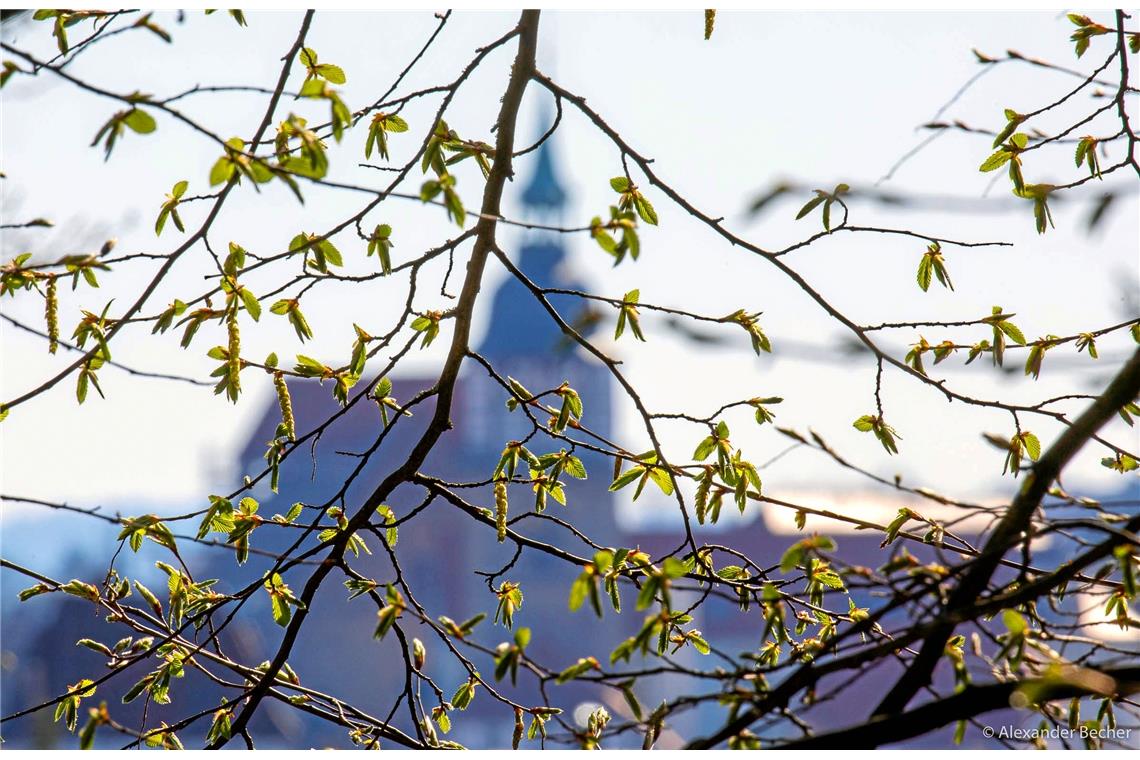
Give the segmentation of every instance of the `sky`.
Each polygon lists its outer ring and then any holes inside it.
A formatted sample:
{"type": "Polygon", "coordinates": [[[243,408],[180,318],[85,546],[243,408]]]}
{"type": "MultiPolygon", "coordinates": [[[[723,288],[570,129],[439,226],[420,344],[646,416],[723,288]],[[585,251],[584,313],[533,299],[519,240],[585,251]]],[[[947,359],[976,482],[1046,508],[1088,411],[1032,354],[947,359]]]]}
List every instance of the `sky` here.
{"type": "MultiPolygon", "coordinates": [[[[542,14],[538,66],[601,113],[684,196],[757,246],[779,248],[818,230],[818,217],[793,220],[806,192],[752,217],[746,211],[756,196],[782,180],[823,188],[872,185],[927,134],[920,130],[979,68],[971,47],[998,56],[1008,48],[1086,70],[1109,54],[1103,43],[1076,62],[1063,13],[719,13],[713,38],[704,42],[700,12],[554,12],[542,14]]],[[[774,353],[757,358],[739,328],[699,329],[727,340],[716,348],[696,347],[646,315],[647,343],[602,340],[653,410],[707,414],[725,402],[756,396],[782,396],[777,423],[821,435],[853,461],[883,475],[967,498],[1001,500],[1014,486],[1001,476],[1002,458],[978,433],[1013,434],[1009,414],[948,404],[939,392],[888,368],[882,381],[886,416],[903,438],[893,459],[850,423],[874,409],[874,364],[835,350],[845,332],[768,262],[728,245],[644,183],[662,224],[643,231],[643,257],[618,267],[584,234],[568,240],[573,270],[600,294],[616,298],[636,286],[644,301],[720,316],[742,308],[759,312],[774,353]]],[[[852,223],[903,228],[961,240],[1001,240],[1014,247],[945,248],[956,291],[917,289],[913,275],[925,246],[913,237],[837,234],[783,259],[857,322],[974,319],[1001,304],[1028,336],[1067,335],[1124,321],[1138,275],[1135,185],[1095,236],[1083,232],[1088,202],[1055,204],[1056,229],[1038,236],[1030,212],[973,214],[852,205],[852,223]]],[[[3,493],[122,508],[179,509],[241,482],[231,460],[273,395],[251,372],[238,406],[184,383],[139,380],[109,367],[100,374],[108,399],[76,405],[72,379],[11,412],[0,433],[3,493]]],[[[26,250],[46,259],[98,247],[106,237],[118,238],[116,252],[168,252],[181,240],[171,228],[156,240],[152,223],[165,193],[180,179],[190,180],[190,194],[205,192],[217,146],[168,118],[149,136],[128,134],[107,163],[89,141],[118,105],[43,74],[35,80],[16,76],[1,93],[4,222],[46,215],[58,224],[52,231],[6,232],[0,244],[4,260],[26,250]]],[[[223,15],[156,13],[153,19],[175,34],[173,47],[140,30],[91,47],[68,71],[111,90],[169,95],[196,85],[272,84],[300,21],[300,12],[252,13],[244,30],[223,15]]],[[[353,109],[373,100],[417,51],[437,23],[427,11],[380,14],[323,11],[316,16],[307,44],[349,75],[342,96],[353,109]]],[[[338,289],[318,287],[303,301],[317,338],[301,348],[283,320],[267,315],[244,339],[249,355],[302,353],[342,361],[352,341],[351,321],[381,332],[403,304],[402,289],[372,282],[349,299],[338,289]]],[[[1067,346],[1053,351],[1036,383],[956,356],[930,372],[967,394],[1031,403],[1066,393],[1095,393],[1132,348],[1126,332],[1101,340],[1099,364],[1067,346]]],[[[259,196],[242,186],[213,229],[216,245],[233,239],[257,254],[282,251],[296,232],[324,230],[368,201],[358,194],[311,189],[303,208],[283,188],[269,187],[259,196]]],[[[879,189],[1008,203],[1008,183],[976,171],[990,150],[986,138],[948,133],[902,166],[879,189]]],[[[556,136],[561,170],[572,197],[564,222],[581,225],[615,201],[607,179],[622,172],[619,153],[569,106],[556,136]]],[[[1014,62],[993,68],[946,110],[943,117],[993,129],[1007,106],[1023,113],[1057,99],[1079,80],[1014,62]]],[[[474,52],[510,27],[515,14],[456,12],[435,47],[401,85],[400,93],[451,80],[474,52]]],[[[126,328],[114,342],[114,359],[137,368],[206,377],[215,364],[203,355],[225,335],[210,325],[186,352],[173,333],[156,340],[146,328],[126,328]]],[[[865,486],[812,451],[798,450],[764,470],[765,486],[773,495],[814,493],[839,502],[865,486]]],[[[462,89],[447,120],[462,136],[487,141],[513,51],[494,53],[462,89]]],[[[0,396],[10,399],[54,373],[74,357],[48,355],[42,340],[3,324],[0,396]]],[[[441,210],[392,198],[365,221],[393,224],[396,260],[414,256],[450,234],[441,210]]],[[[122,308],[156,268],[145,260],[104,275],[100,290],[63,291],[65,338],[82,309],[122,308]]],[[[223,136],[251,134],[266,102],[261,96],[199,95],[179,105],[223,136]]],[[[210,260],[200,247],[188,254],[143,310],[147,315],[202,291],[210,260]]],[[[757,463],[779,454],[789,441],[741,413],[729,418],[735,442],[757,463]]],[[[1126,482],[1097,463],[1104,453],[1089,449],[1065,477],[1069,490],[1112,491],[1126,482]]],[[[376,185],[384,175],[352,166],[363,158],[364,128],[330,151],[334,178],[376,185]]],[[[526,143],[547,126],[552,103],[536,86],[525,97],[519,138],[526,143]]],[[[3,39],[42,57],[53,53],[48,25],[25,24],[4,31],[3,39]]],[[[1037,182],[1075,179],[1070,146],[1060,146],[1030,170],[1037,182]]],[[[0,304],[6,314],[42,329],[42,300],[25,292],[0,304]]],[[[685,458],[698,440],[692,428],[664,426],[663,443],[685,458]]],[[[447,339],[407,360],[405,372],[421,374],[438,367],[447,339]]],[[[371,271],[359,240],[337,236],[352,271],[371,271]]],[[[619,418],[619,440],[645,441],[638,418],[627,404],[619,418]]],[[[424,99],[402,113],[415,130],[429,121],[438,101],[424,99]]],[[[477,203],[479,179],[465,166],[457,186],[470,207],[477,203]]],[[[927,340],[980,340],[984,330],[923,331],[927,340]]],[[[919,334],[905,329],[884,339],[900,359],[919,334]]],[[[1135,450],[1138,436],[1116,421],[1106,434],[1135,450]]],[[[309,103],[286,100],[278,113],[323,116],[309,103]]],[[[1023,419],[1048,447],[1058,425],[1023,419]]],[[[394,161],[412,155],[415,139],[393,138],[394,161]]],[[[204,204],[182,210],[190,227],[201,221],[204,204]]],[[[1079,95],[1070,114],[1091,109],[1088,96],[1079,95]]],[[[446,301],[424,297],[418,309],[447,307],[446,301]]],[[[485,293],[506,273],[491,267],[485,293]]],[[[504,228],[500,238],[510,246],[518,233],[504,228]]],[[[508,189],[506,214],[520,211],[508,189]]],[[[5,503],[6,520],[23,514],[5,503]]],[[[1104,185],[1128,185],[1118,174],[1104,185]]]]}

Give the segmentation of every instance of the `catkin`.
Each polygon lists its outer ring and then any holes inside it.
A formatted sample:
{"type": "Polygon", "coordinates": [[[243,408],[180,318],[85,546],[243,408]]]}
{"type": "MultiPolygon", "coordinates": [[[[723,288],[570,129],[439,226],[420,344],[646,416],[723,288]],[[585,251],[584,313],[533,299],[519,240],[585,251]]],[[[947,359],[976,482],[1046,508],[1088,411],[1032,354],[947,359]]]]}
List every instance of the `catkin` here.
{"type": "Polygon", "coordinates": [[[295,439],[295,424],[289,391],[283,373],[276,372],[273,379],[282,418],[282,421],[286,428],[286,433],[290,441],[295,439]]]}
{"type": "Polygon", "coordinates": [[[496,518],[497,538],[500,543],[505,541],[507,533],[507,518],[508,510],[507,487],[505,482],[500,480],[494,485],[494,493],[496,509],[496,518]]]}
{"type": "Polygon", "coordinates": [[[241,389],[239,373],[241,368],[240,351],[240,334],[237,316],[238,310],[236,304],[229,311],[227,317],[228,345],[228,378],[229,382],[228,389],[228,395],[231,400],[236,402],[241,389]]]}
{"type": "Polygon", "coordinates": [[[522,709],[515,707],[515,722],[512,740],[512,750],[518,750],[523,737],[525,728],[524,721],[524,714],[522,709]]]}
{"type": "Polygon", "coordinates": [[[59,330],[58,311],[57,281],[55,276],[49,276],[46,285],[46,295],[45,312],[49,341],[49,352],[55,354],[58,347],[59,330]]]}
{"type": "Polygon", "coordinates": [[[704,39],[709,40],[713,32],[715,22],[716,10],[712,9],[706,9],[704,12],[705,25],[704,34],[704,39]]]}

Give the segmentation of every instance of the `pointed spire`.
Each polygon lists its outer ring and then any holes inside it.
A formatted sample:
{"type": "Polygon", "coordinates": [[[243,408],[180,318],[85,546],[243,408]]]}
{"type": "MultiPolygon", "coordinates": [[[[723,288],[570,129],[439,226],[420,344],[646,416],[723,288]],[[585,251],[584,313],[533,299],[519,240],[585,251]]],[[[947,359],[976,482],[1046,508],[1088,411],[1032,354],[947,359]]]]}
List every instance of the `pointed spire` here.
{"type": "Polygon", "coordinates": [[[522,194],[523,204],[528,208],[546,211],[554,211],[562,209],[565,205],[567,196],[556,174],[553,139],[548,139],[538,149],[533,173],[522,194]]]}
{"type": "MultiPolygon", "coordinates": [[[[478,351],[490,357],[547,355],[563,338],[558,326],[550,320],[545,310],[516,278],[506,278],[493,296],[490,326],[478,351]]],[[[528,162],[521,165],[520,173],[531,172],[521,192],[522,205],[532,216],[546,220],[557,219],[567,203],[567,193],[559,181],[556,166],[557,160],[553,137],[542,144],[528,162]]],[[[538,286],[578,290],[583,288],[562,266],[566,253],[561,235],[539,230],[520,236],[516,265],[538,286]]],[[[581,301],[572,297],[554,295],[549,300],[568,318],[573,320],[582,308],[581,301]]]]}

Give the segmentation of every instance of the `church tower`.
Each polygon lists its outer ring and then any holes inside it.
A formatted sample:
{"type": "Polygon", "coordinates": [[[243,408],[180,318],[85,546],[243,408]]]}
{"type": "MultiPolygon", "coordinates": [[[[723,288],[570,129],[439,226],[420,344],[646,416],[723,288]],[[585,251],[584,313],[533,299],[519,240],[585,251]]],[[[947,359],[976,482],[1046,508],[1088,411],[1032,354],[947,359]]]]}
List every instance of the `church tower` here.
{"type": "MultiPolygon", "coordinates": [[[[569,337],[564,335],[545,309],[523,284],[509,276],[494,296],[490,326],[480,350],[500,358],[555,354],[557,358],[574,353],[569,337]]],[[[554,139],[550,138],[534,153],[529,166],[521,161],[520,174],[529,176],[518,195],[520,200],[518,214],[520,220],[550,227],[563,225],[568,196],[557,175],[554,139]]],[[[576,290],[584,289],[569,271],[567,243],[579,239],[547,229],[527,230],[516,227],[519,231],[514,242],[515,253],[512,257],[517,267],[533,282],[542,287],[576,290]]],[[[547,297],[563,318],[573,325],[589,304],[579,297],[556,294],[547,297]]],[[[503,227],[504,236],[509,235],[509,228],[503,227]]]]}
{"type": "MultiPolygon", "coordinates": [[[[495,366],[499,373],[517,379],[534,393],[551,390],[566,382],[578,392],[584,404],[583,425],[607,439],[612,431],[611,375],[603,364],[583,350],[563,331],[529,288],[508,272],[492,297],[487,330],[477,350],[495,366]]],[[[470,437],[465,443],[473,449],[487,448],[499,452],[506,441],[524,438],[531,425],[522,412],[507,413],[505,407],[506,392],[496,384],[475,379],[472,375],[487,373],[471,368],[464,394],[464,421],[470,437]]],[[[583,238],[544,229],[525,230],[519,227],[512,247],[505,247],[518,269],[539,287],[576,291],[587,289],[575,275],[567,246],[583,238]]],[[[569,197],[558,175],[556,146],[553,138],[544,142],[528,161],[520,161],[519,175],[524,178],[517,215],[520,220],[550,226],[562,226],[569,197]]],[[[551,293],[546,299],[566,323],[580,327],[596,309],[589,301],[573,295],[551,293]]],[[[607,486],[611,463],[603,457],[581,450],[579,454],[590,473],[591,486],[607,486]]],[[[604,487],[607,521],[612,520],[609,496],[604,487]]],[[[542,442],[556,450],[565,443],[547,439],[542,442]]],[[[506,238],[510,228],[500,228],[506,238]]]]}

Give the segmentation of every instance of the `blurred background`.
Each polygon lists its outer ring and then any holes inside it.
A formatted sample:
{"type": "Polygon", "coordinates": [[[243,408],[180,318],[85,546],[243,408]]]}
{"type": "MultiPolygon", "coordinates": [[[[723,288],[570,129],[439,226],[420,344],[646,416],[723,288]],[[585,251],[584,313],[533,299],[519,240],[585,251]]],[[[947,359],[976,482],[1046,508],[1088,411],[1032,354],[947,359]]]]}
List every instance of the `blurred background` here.
{"type": "MultiPolygon", "coordinates": [[[[540,23],[539,68],[598,110],[689,201],[759,247],[779,249],[819,230],[818,215],[793,219],[814,189],[849,183],[851,222],[967,241],[1005,241],[1013,247],[943,247],[956,290],[914,285],[923,240],[889,235],[836,233],[784,259],[856,323],[976,319],[1000,303],[1029,339],[1098,329],[1137,316],[1138,240],[1136,184],[1119,173],[1051,202],[1056,228],[1038,236],[1028,204],[1010,196],[1006,179],[977,172],[992,138],[949,129],[900,166],[897,162],[935,133],[918,127],[934,120],[1000,130],[1002,108],[1026,112],[1058,99],[1081,80],[1016,60],[991,67],[947,107],[963,85],[982,70],[971,48],[1001,58],[1007,49],[1085,71],[1110,54],[1106,42],[1076,62],[1063,13],[719,13],[711,41],[703,41],[701,12],[549,12],[540,23]]],[[[819,434],[852,462],[880,475],[979,503],[1002,504],[1015,486],[982,433],[1013,434],[1009,414],[948,403],[938,391],[886,368],[882,391],[886,417],[903,438],[893,459],[850,422],[874,410],[875,364],[813,301],[762,259],[733,247],[643,182],[662,224],[642,230],[642,256],[617,268],[587,235],[554,236],[504,227],[499,239],[536,281],[616,298],[639,287],[642,301],[715,316],[757,310],[774,350],[757,358],[739,327],[684,323],[643,311],[644,342],[610,340],[614,314],[583,312],[581,303],[559,302],[569,316],[601,319],[596,337],[654,411],[708,415],[723,404],[757,396],[780,396],[776,424],[819,434]]],[[[108,366],[100,375],[107,398],[76,405],[70,380],[11,412],[2,436],[2,493],[125,515],[184,513],[258,472],[278,417],[271,383],[249,372],[238,405],[189,383],[138,378],[108,366]]],[[[52,229],[3,230],[2,259],[30,250],[39,261],[92,250],[117,237],[116,252],[169,253],[182,238],[171,226],[157,239],[152,225],[164,195],[180,179],[203,194],[218,146],[169,118],[152,135],[127,134],[108,161],[89,142],[118,106],[44,72],[34,79],[16,74],[2,92],[3,222],[51,218],[52,229]]],[[[92,46],[66,71],[109,90],[170,96],[198,85],[272,85],[302,13],[249,13],[247,29],[223,14],[171,11],[153,14],[175,43],[137,29],[92,46]]],[[[638,415],[601,368],[566,348],[553,327],[523,330],[546,319],[493,264],[475,317],[479,351],[534,389],[569,380],[583,394],[587,423],[637,451],[649,448],[638,415]]],[[[48,596],[17,605],[24,578],[0,573],[0,711],[6,714],[50,697],[103,666],[73,641],[106,628],[85,605],[48,596]]],[[[582,226],[616,200],[607,180],[623,172],[618,150],[567,103],[561,123],[547,146],[520,159],[504,204],[506,217],[582,226]]],[[[736,443],[762,470],[767,495],[884,522],[910,502],[752,420],[747,408],[726,415],[736,443]]],[[[412,59],[439,22],[428,13],[318,12],[306,43],[349,75],[342,96],[354,110],[372,102],[412,59]]],[[[308,355],[343,364],[357,323],[375,334],[387,330],[403,309],[405,277],[353,288],[322,283],[303,298],[315,339],[301,347],[285,320],[267,313],[243,334],[243,355],[308,355]]],[[[512,553],[443,509],[401,532],[400,556],[428,579],[421,603],[458,621],[494,603],[474,569],[495,570],[512,553]]],[[[1069,393],[1097,393],[1134,346],[1125,330],[1100,339],[1097,362],[1067,345],[1049,352],[1039,381],[1023,377],[1024,352],[1010,352],[1005,371],[957,355],[928,371],[965,394],[1026,404],[1069,393]]],[[[7,559],[59,578],[102,579],[115,547],[114,524],[4,500],[0,552],[7,559]]],[[[304,207],[279,183],[233,194],[210,234],[216,251],[231,240],[260,255],[280,252],[299,231],[321,232],[357,211],[368,196],[309,186],[304,207]]],[[[386,649],[370,640],[374,611],[335,599],[309,632],[301,679],[387,710],[386,649]]],[[[570,489],[568,514],[601,543],[668,552],[678,541],[676,506],[648,494],[636,503],[607,494],[609,463],[586,460],[591,479],[570,489]]],[[[518,424],[481,368],[466,365],[455,417],[457,432],[424,471],[454,479],[485,479],[518,424]]],[[[533,560],[517,569],[528,596],[520,616],[555,664],[570,643],[601,659],[638,619],[628,613],[595,626],[585,611],[565,626],[568,570],[533,560]]],[[[376,409],[360,409],[284,472],[280,497],[258,492],[264,514],[326,499],[354,461],[335,452],[367,445],[378,425],[376,409]]],[[[479,48],[511,28],[515,13],[453,13],[436,44],[401,84],[399,94],[451,81],[479,48]]],[[[204,353],[225,334],[213,323],[184,351],[175,332],[153,338],[146,327],[126,328],[114,341],[114,359],[130,367],[205,379],[215,364],[204,353]]],[[[513,47],[494,52],[461,89],[445,118],[461,136],[493,143],[491,132],[513,47]]],[[[65,349],[51,357],[42,339],[4,321],[0,397],[20,395],[74,360],[65,349]]],[[[396,264],[454,236],[442,209],[390,198],[361,225],[392,224],[396,264]]],[[[60,288],[64,338],[85,309],[124,308],[157,267],[145,258],[101,275],[99,290],[60,288]]],[[[797,532],[790,512],[752,508],[713,527],[721,541],[775,561],[797,532]]],[[[251,134],[266,104],[261,95],[213,93],[185,97],[177,107],[223,136],[251,134]]],[[[1106,470],[1090,447],[1064,476],[1070,494],[1125,500],[1140,497],[1135,479],[1106,470]]],[[[185,256],[142,311],[148,315],[205,291],[213,262],[201,246],[185,256]]],[[[343,745],[343,733],[271,706],[261,727],[280,746],[343,745]]],[[[362,162],[366,126],[330,147],[331,179],[379,188],[389,179],[362,162]]],[[[731,607],[713,607],[700,627],[731,653],[755,647],[759,629],[731,607]]],[[[468,746],[500,746],[509,740],[510,723],[484,698],[455,730],[468,746]]],[[[395,393],[401,400],[432,383],[448,342],[445,337],[401,363],[395,393]]],[[[271,657],[279,629],[256,612],[233,633],[240,658],[254,662],[271,657]]],[[[55,53],[49,25],[24,16],[4,21],[3,40],[44,60],[55,53]]],[[[439,100],[414,100],[401,113],[413,131],[391,137],[393,166],[412,156],[439,100]]],[[[3,727],[9,746],[53,746],[66,741],[46,713],[3,727]]],[[[1026,160],[1030,182],[1076,180],[1070,145],[1059,145],[1026,160]]],[[[523,102],[520,145],[538,138],[555,118],[552,98],[534,85],[523,102]]],[[[335,410],[328,386],[292,384],[301,432],[335,410]]],[[[808,527],[837,536],[846,562],[879,564],[878,541],[821,521],[808,527]]],[[[186,553],[226,583],[257,576],[258,558],[239,571],[226,551],[196,547],[186,553]]],[[[449,308],[438,289],[448,262],[439,259],[423,270],[417,310],[449,308]]],[[[24,292],[1,303],[5,316],[42,330],[42,300],[24,292]]],[[[662,445],[684,458],[703,434],[690,425],[661,423],[662,445]]],[[[1103,103],[1082,93],[1038,126],[1062,129],[1103,103]]],[[[376,268],[350,230],[334,237],[351,273],[376,268]]],[[[154,580],[158,546],[116,560],[121,573],[154,580]]],[[[661,746],[712,725],[721,712],[690,712],[661,746]]],[[[477,207],[482,181],[467,161],[456,171],[467,208],[477,207]]],[[[928,341],[980,341],[986,329],[922,330],[928,341]]],[[[292,111],[323,122],[325,105],[284,99],[275,121],[292,111]]],[[[920,332],[904,330],[879,337],[901,359],[920,332]]],[[[286,280],[267,267],[247,284],[262,293],[286,280]]],[[[1060,428],[1037,418],[1022,421],[1047,446],[1060,428]]],[[[823,704],[815,722],[835,726],[857,717],[823,704]]],[[[1115,421],[1104,434],[1134,450],[1137,434],[1115,421]]],[[[440,652],[433,675],[450,685],[462,675],[440,652]]],[[[646,685],[645,705],[684,687],[663,681],[646,685]]],[[[157,715],[183,714],[206,695],[193,692],[157,715]]],[[[423,409],[391,444],[398,450],[430,414],[423,409]]],[[[181,208],[188,229],[201,224],[205,203],[181,208]]],[[[568,697],[582,706],[611,698],[582,688],[568,697]]],[[[398,515],[415,505],[413,493],[392,501],[398,515]]]]}

